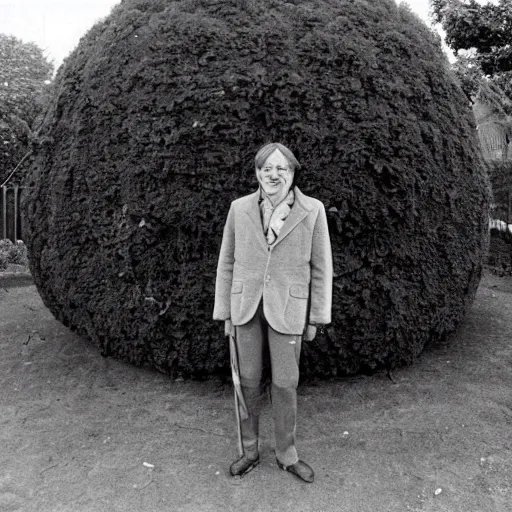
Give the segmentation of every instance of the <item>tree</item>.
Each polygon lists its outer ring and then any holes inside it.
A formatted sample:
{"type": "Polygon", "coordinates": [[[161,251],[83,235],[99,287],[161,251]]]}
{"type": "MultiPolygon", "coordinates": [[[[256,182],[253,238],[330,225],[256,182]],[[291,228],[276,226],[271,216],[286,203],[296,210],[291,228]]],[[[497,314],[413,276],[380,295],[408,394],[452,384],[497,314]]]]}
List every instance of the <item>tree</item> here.
{"type": "MultiPolygon", "coordinates": [[[[53,65],[46,60],[42,50],[32,43],[25,43],[14,37],[0,34],[0,185],[4,182],[29,150],[30,143],[33,138],[33,131],[36,127],[48,96],[49,84],[53,71],[53,65]]],[[[21,180],[23,173],[18,173],[12,178],[18,182],[21,180]]]]}
{"type": "Polygon", "coordinates": [[[494,75],[499,73],[512,71],[512,0],[499,0],[497,4],[491,3],[481,4],[474,0],[431,0],[433,17],[434,21],[441,24],[446,33],[446,43],[456,52],[462,49],[467,50],[474,48],[482,69],[486,75],[494,75]]]}
{"type": "Polygon", "coordinates": [[[462,50],[453,68],[467,96],[473,104],[478,126],[480,141],[486,158],[493,158],[507,159],[510,152],[508,148],[512,133],[512,0],[500,0],[497,4],[491,3],[481,4],[473,0],[431,0],[433,21],[441,24],[446,33],[446,43],[457,53],[462,50]]]}
{"type": "Polygon", "coordinates": [[[223,227],[231,200],[256,190],[253,158],[260,145],[272,139],[292,147],[304,167],[301,189],[325,203],[331,235],[335,274],[332,325],[312,343],[305,344],[301,362],[304,374],[330,376],[410,363],[428,343],[454,332],[476,292],[487,242],[488,180],[478,148],[473,115],[450,69],[436,36],[410,10],[391,1],[318,0],[281,2],[274,0],[181,0],[125,0],[87,34],[59,71],[54,95],[43,124],[30,181],[32,188],[25,204],[31,272],[45,304],[61,322],[92,341],[105,353],[172,374],[199,376],[228,368],[229,360],[222,326],[212,321],[215,274],[223,227]]]}
{"type": "Polygon", "coordinates": [[[446,44],[457,53],[461,50],[469,52],[464,56],[459,56],[459,60],[455,67],[456,72],[469,96],[478,90],[480,83],[485,76],[490,77],[494,84],[502,89],[504,95],[512,101],[512,32],[512,0],[499,0],[497,4],[488,2],[484,4],[479,3],[475,0],[431,0],[433,22],[440,23],[446,34],[446,44]]]}

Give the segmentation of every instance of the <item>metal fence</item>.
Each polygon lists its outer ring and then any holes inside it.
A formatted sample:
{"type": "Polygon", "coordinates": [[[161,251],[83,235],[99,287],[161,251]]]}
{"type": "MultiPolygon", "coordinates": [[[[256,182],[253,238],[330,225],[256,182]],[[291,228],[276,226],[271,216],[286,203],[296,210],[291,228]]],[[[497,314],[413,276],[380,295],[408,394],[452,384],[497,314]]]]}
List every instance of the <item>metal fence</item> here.
{"type": "Polygon", "coordinates": [[[21,205],[21,197],[25,187],[14,185],[5,185],[0,188],[0,239],[5,239],[7,238],[14,242],[18,240],[23,240],[23,224],[20,205],[21,205]]]}

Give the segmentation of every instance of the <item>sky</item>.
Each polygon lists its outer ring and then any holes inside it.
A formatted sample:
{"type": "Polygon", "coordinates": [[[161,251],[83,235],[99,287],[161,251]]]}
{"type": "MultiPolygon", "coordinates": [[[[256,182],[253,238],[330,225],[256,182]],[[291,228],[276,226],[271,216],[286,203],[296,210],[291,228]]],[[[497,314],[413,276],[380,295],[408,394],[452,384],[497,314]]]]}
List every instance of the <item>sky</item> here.
{"type": "MultiPolygon", "coordinates": [[[[63,60],[76,46],[81,38],[96,22],[109,14],[112,7],[120,2],[120,0],[0,0],[0,34],[13,35],[25,42],[34,42],[43,50],[48,59],[53,62],[56,68],[61,64],[63,60]]],[[[409,4],[412,10],[428,23],[429,4],[427,0],[407,0],[403,3],[409,4]]]]}

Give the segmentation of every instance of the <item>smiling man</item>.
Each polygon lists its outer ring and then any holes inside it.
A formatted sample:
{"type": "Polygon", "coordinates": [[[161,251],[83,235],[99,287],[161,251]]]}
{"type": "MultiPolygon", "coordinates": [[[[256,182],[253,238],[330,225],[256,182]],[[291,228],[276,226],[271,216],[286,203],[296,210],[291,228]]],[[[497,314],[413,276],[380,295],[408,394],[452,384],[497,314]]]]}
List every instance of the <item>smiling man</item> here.
{"type": "Polygon", "coordinates": [[[300,164],[290,150],[280,143],[269,143],[260,149],[255,158],[256,176],[260,186],[257,191],[234,201],[231,205],[224,230],[217,271],[215,304],[213,318],[225,322],[226,335],[234,334],[232,361],[238,362],[243,406],[237,413],[243,455],[230,466],[231,475],[240,477],[252,470],[259,462],[259,419],[264,393],[262,381],[263,353],[269,349],[272,372],[272,402],[274,419],[276,460],[279,467],[294,474],[305,482],[314,482],[313,469],[298,457],[295,440],[299,361],[302,341],[311,341],[316,335],[317,327],[330,323],[333,268],[330,242],[324,205],[319,201],[303,194],[296,185],[300,164]]]}

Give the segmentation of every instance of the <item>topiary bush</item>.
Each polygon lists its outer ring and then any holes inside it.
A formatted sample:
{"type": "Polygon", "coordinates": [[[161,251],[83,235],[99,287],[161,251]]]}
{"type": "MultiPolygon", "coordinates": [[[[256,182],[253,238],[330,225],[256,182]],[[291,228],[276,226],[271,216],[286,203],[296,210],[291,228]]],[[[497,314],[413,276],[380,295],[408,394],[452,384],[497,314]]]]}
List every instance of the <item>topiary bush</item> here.
{"type": "Polygon", "coordinates": [[[410,363],[428,342],[454,332],[476,292],[487,244],[488,179],[480,157],[472,112],[453,78],[438,39],[413,13],[389,0],[373,1],[321,0],[283,2],[272,0],[125,0],[83,38],[57,74],[54,97],[42,127],[25,208],[31,271],[45,304],[61,322],[96,343],[103,353],[176,375],[199,377],[228,368],[227,346],[222,326],[211,321],[217,260],[225,218],[231,201],[256,189],[253,158],[258,148],[267,141],[280,141],[293,149],[304,167],[301,190],[323,201],[328,211],[335,269],[333,322],[324,335],[303,347],[302,375],[334,376],[410,363]]]}

